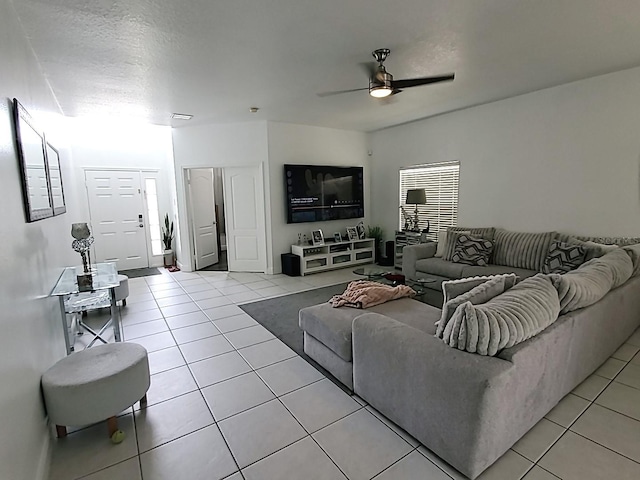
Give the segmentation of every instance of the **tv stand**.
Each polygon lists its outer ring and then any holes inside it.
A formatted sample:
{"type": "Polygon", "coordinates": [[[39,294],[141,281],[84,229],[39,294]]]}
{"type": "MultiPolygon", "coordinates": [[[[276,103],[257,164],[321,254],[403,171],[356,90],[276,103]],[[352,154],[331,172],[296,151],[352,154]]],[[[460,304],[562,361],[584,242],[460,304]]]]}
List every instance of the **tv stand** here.
{"type": "Polygon", "coordinates": [[[314,273],[361,264],[372,263],[374,259],[375,240],[371,238],[358,240],[337,242],[314,246],[308,245],[291,245],[291,253],[300,257],[300,272],[302,276],[314,273]]]}

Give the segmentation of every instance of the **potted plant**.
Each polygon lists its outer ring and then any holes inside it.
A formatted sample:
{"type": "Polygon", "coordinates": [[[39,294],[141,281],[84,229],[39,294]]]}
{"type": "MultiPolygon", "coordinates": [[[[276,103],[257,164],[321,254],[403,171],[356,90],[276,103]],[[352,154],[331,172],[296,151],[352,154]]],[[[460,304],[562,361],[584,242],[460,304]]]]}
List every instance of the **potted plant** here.
{"type": "Polygon", "coordinates": [[[375,239],[375,262],[378,263],[380,262],[382,243],[384,239],[384,231],[382,227],[378,226],[368,226],[367,237],[375,239]]]}
{"type": "Polygon", "coordinates": [[[172,243],[174,236],[174,225],[172,221],[170,222],[168,214],[165,214],[164,221],[164,225],[162,228],[162,239],[164,246],[164,266],[167,267],[173,266],[174,262],[174,256],[172,248],[172,243]]]}

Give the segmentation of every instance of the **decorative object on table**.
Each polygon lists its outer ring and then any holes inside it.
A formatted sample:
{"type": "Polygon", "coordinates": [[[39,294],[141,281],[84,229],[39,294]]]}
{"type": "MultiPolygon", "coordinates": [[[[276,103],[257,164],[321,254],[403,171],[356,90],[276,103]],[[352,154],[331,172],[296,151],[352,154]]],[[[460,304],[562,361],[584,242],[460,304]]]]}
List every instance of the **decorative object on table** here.
{"type": "Polygon", "coordinates": [[[319,245],[323,245],[324,243],[324,239],[323,235],[322,230],[318,229],[319,230],[313,230],[312,233],[312,238],[313,244],[314,246],[319,245]]]}
{"type": "MultiPolygon", "coordinates": [[[[418,205],[427,205],[426,199],[425,188],[420,188],[418,189],[411,189],[407,190],[406,195],[405,204],[408,205],[415,204],[414,215],[411,221],[412,225],[411,230],[415,232],[420,232],[418,210],[418,205]]],[[[430,225],[427,219],[426,233],[428,234],[430,225]]]]}
{"type": "Polygon", "coordinates": [[[169,216],[167,212],[164,218],[164,225],[162,229],[162,239],[165,249],[163,253],[163,259],[165,267],[172,267],[174,264],[174,257],[172,247],[172,243],[174,236],[174,226],[173,222],[169,220],[169,216]]]}
{"type": "Polygon", "coordinates": [[[297,245],[301,245],[302,243],[302,233],[298,233],[297,245]]]}
{"type": "Polygon", "coordinates": [[[358,234],[358,233],[355,227],[347,227],[347,234],[349,241],[354,241],[359,239],[358,234]]]}
{"type": "Polygon", "coordinates": [[[342,242],[342,237],[340,232],[336,232],[333,234],[334,240],[334,242],[338,243],[342,242]]]}
{"type": "Polygon", "coordinates": [[[355,227],[358,234],[358,239],[365,239],[366,237],[364,225],[362,221],[361,221],[355,227]]]}
{"type": "Polygon", "coordinates": [[[382,227],[378,226],[368,226],[367,233],[368,238],[373,238],[375,241],[375,260],[377,264],[380,260],[381,256],[382,243],[384,238],[384,231],[382,227]]]}
{"type": "Polygon", "coordinates": [[[91,291],[93,286],[93,281],[91,271],[91,267],[90,248],[94,241],[94,239],[91,235],[89,227],[87,223],[73,223],[71,230],[71,236],[75,239],[72,243],[72,248],[81,255],[83,266],[83,273],[77,276],[78,287],[80,291],[91,291]]]}
{"type": "Polygon", "coordinates": [[[404,222],[404,225],[402,231],[410,231],[410,227],[411,217],[407,212],[403,206],[400,206],[400,208],[404,222]]]}

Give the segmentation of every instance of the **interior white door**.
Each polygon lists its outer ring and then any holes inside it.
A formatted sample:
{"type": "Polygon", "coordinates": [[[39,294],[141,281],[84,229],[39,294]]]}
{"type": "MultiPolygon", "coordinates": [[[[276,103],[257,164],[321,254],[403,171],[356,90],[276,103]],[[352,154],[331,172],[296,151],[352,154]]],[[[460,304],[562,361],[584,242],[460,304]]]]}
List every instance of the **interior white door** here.
{"type": "Polygon", "coordinates": [[[263,182],[263,175],[261,166],[254,167],[234,167],[224,168],[225,223],[226,224],[228,265],[229,271],[266,272],[266,245],[263,182]]]}
{"type": "Polygon", "coordinates": [[[146,230],[144,226],[144,206],[141,191],[140,173],[135,171],[106,171],[86,170],[85,175],[91,221],[93,231],[96,262],[116,262],[118,270],[124,270],[149,267],[146,237],[146,230]]]}
{"type": "Polygon", "coordinates": [[[201,269],[219,262],[217,234],[217,226],[215,214],[215,204],[213,168],[195,168],[186,170],[188,186],[191,228],[194,247],[195,265],[196,270],[201,269]]]}

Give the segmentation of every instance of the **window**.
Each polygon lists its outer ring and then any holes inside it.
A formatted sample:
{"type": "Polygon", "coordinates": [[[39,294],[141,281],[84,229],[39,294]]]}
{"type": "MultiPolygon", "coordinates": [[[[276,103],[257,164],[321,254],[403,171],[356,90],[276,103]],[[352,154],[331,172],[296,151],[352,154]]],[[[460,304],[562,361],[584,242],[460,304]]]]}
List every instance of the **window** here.
{"type": "Polygon", "coordinates": [[[426,228],[428,219],[430,227],[429,239],[436,240],[438,231],[457,225],[459,173],[459,162],[451,162],[425,165],[405,168],[400,170],[400,204],[402,208],[399,212],[399,222],[400,230],[404,229],[405,219],[402,210],[409,216],[413,217],[416,206],[412,204],[405,204],[407,189],[425,188],[426,205],[417,205],[420,229],[426,228]]]}
{"type": "Polygon", "coordinates": [[[161,255],[163,252],[163,246],[161,240],[160,223],[156,182],[155,178],[145,178],[145,191],[147,203],[149,226],[149,230],[151,238],[152,255],[161,255]]]}

